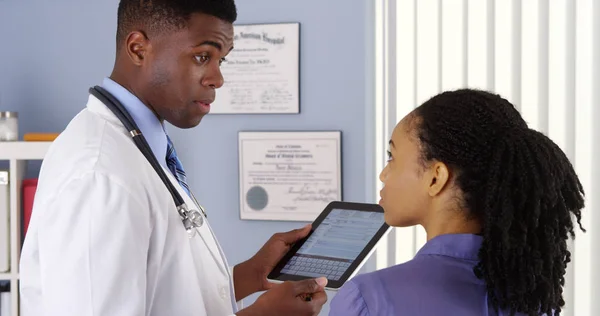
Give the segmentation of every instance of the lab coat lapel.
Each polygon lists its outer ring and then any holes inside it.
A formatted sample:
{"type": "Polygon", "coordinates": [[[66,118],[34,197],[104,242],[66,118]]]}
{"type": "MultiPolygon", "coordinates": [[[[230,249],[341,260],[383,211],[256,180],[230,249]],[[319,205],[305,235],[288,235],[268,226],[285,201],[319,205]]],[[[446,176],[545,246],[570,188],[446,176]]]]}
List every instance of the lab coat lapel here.
{"type": "MultiPolygon", "coordinates": [[[[202,242],[210,252],[223,274],[230,275],[227,265],[226,257],[220,255],[221,251],[220,247],[217,243],[216,240],[207,220],[205,218],[205,223],[197,230],[201,241],[197,240],[198,236],[195,236],[191,243],[202,242]]],[[[108,121],[115,124],[122,125],[116,116],[100,101],[92,95],[89,94],[87,106],[89,110],[101,116],[108,121]]],[[[197,207],[194,202],[181,187],[169,170],[163,167],[163,170],[168,178],[190,208],[197,209],[197,207]]],[[[180,229],[184,230],[183,225],[180,229]]],[[[132,141],[131,145],[135,146],[132,141]]]]}
{"type": "MultiPolygon", "coordinates": [[[[197,242],[196,238],[199,236],[203,243],[209,250],[214,259],[221,270],[222,273],[228,275],[228,270],[226,266],[225,258],[221,254],[217,244],[216,239],[210,227],[207,219],[205,217],[204,223],[201,227],[197,229],[197,234],[192,241],[192,243],[197,242]]],[[[198,210],[198,207],[182,188],[177,181],[173,176],[169,170],[163,167],[163,169],[167,175],[169,180],[174,186],[182,197],[190,209],[198,210]]],[[[182,227],[183,230],[183,224],[182,227]]]]}

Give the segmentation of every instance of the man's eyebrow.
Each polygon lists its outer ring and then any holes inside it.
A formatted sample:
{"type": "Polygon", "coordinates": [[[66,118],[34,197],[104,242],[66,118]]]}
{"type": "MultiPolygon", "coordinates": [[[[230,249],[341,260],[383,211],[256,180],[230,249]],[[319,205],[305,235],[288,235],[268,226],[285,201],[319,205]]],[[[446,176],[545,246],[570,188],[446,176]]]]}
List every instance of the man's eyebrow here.
{"type": "Polygon", "coordinates": [[[216,48],[220,51],[222,50],[222,48],[221,44],[213,41],[208,40],[208,41],[201,42],[200,44],[194,46],[197,47],[207,45],[212,46],[216,48]]]}
{"type": "Polygon", "coordinates": [[[389,144],[390,146],[395,148],[395,146],[393,140],[389,140],[389,144]]]}
{"type": "MultiPolygon", "coordinates": [[[[222,47],[220,43],[212,41],[205,41],[201,43],[194,46],[195,47],[199,47],[205,45],[207,45],[212,46],[216,48],[220,51],[222,50],[222,47]]],[[[233,45],[229,50],[230,51],[232,51],[234,49],[233,45]]]]}

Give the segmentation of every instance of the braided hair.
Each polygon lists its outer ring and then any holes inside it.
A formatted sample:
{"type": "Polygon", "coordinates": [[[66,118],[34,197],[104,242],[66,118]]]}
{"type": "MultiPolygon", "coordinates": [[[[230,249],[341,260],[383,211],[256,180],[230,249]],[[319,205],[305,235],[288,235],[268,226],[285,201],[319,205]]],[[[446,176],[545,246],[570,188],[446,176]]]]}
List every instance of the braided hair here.
{"type": "Polygon", "coordinates": [[[562,292],[566,267],[571,258],[567,245],[568,234],[574,237],[573,214],[581,230],[581,210],[584,206],[584,191],[571,163],[562,150],[545,135],[529,128],[515,107],[505,99],[485,91],[463,89],[439,94],[423,104],[414,111],[421,148],[423,162],[435,160],[444,162],[456,176],[455,182],[463,195],[461,207],[481,222],[483,241],[479,253],[479,262],[474,271],[477,277],[485,280],[490,302],[494,308],[529,315],[538,315],[542,313],[559,315],[564,302],[562,292]]]}

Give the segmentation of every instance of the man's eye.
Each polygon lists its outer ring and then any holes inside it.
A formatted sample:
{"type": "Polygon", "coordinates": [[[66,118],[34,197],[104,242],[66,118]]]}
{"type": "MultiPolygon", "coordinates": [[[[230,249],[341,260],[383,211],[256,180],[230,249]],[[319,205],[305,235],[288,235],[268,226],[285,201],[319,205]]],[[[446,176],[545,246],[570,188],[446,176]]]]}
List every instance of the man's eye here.
{"type": "Polygon", "coordinates": [[[221,58],[219,62],[219,65],[221,65],[228,60],[225,58],[221,58]]]}
{"type": "Polygon", "coordinates": [[[200,56],[195,56],[196,60],[200,63],[204,63],[204,62],[208,61],[209,57],[205,55],[198,55],[200,56]]]}
{"type": "Polygon", "coordinates": [[[392,156],[391,151],[387,150],[389,151],[387,151],[388,161],[392,160],[393,157],[392,156]]]}

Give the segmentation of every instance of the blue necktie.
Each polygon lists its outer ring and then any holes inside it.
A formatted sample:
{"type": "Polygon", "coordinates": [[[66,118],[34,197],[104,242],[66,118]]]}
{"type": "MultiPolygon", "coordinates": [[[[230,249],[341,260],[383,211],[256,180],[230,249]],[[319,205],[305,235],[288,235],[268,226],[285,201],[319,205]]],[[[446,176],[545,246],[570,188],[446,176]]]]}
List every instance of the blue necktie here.
{"type": "Polygon", "coordinates": [[[168,144],[166,158],[167,166],[172,173],[189,196],[191,196],[188,185],[186,181],[186,175],[180,160],[177,156],[175,149],[171,140],[169,136],[167,135],[168,144]]]}

